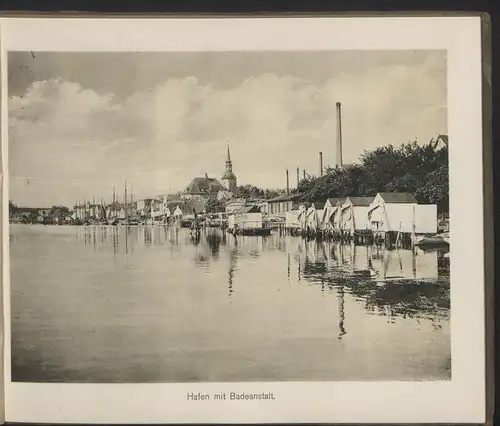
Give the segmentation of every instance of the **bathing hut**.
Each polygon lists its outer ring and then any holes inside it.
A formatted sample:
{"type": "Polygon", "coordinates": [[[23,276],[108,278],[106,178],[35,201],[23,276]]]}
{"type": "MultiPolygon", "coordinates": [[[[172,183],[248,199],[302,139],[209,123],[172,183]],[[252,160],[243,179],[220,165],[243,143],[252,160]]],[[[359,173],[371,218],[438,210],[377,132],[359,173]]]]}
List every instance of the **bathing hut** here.
{"type": "Polygon", "coordinates": [[[307,216],[308,206],[305,204],[300,204],[298,207],[298,214],[297,218],[299,223],[299,226],[301,230],[305,230],[307,225],[307,216]]]}
{"type": "Polygon", "coordinates": [[[340,198],[328,198],[325,204],[324,211],[325,209],[325,214],[324,218],[325,228],[328,231],[334,231],[340,229],[340,213],[341,207],[345,200],[340,198]]]}
{"type": "Polygon", "coordinates": [[[255,205],[243,207],[229,216],[228,227],[228,232],[241,235],[269,235],[271,232],[270,228],[265,227],[263,221],[263,216],[259,206],[255,205]]]}
{"type": "Polygon", "coordinates": [[[369,230],[368,214],[369,208],[373,200],[373,197],[347,197],[341,207],[340,220],[340,227],[342,232],[353,238],[358,235],[367,233],[369,230]]]}
{"type": "Polygon", "coordinates": [[[297,207],[292,210],[286,212],[286,216],[285,221],[286,225],[286,229],[290,231],[295,231],[301,228],[301,224],[299,216],[300,216],[302,209],[301,211],[299,207],[297,207]]]}
{"type": "Polygon", "coordinates": [[[376,235],[382,237],[387,240],[387,235],[390,238],[401,236],[407,239],[411,236],[430,234],[437,234],[437,206],[434,204],[419,204],[413,195],[409,193],[378,193],[374,199],[370,206],[368,215],[371,228],[376,235]]]}
{"type": "Polygon", "coordinates": [[[168,203],[167,206],[169,220],[180,224],[180,221],[183,215],[182,209],[178,206],[180,205],[176,203],[168,203]]]}
{"type": "Polygon", "coordinates": [[[370,224],[370,228],[375,232],[395,232],[412,233],[415,222],[416,209],[418,204],[413,194],[407,193],[378,193],[370,205],[368,213],[368,217],[370,224]]]}
{"type": "Polygon", "coordinates": [[[323,214],[325,203],[316,202],[318,203],[312,203],[310,207],[307,209],[306,216],[306,228],[311,231],[318,231],[322,230],[322,224],[321,222],[323,218],[323,214]]]}

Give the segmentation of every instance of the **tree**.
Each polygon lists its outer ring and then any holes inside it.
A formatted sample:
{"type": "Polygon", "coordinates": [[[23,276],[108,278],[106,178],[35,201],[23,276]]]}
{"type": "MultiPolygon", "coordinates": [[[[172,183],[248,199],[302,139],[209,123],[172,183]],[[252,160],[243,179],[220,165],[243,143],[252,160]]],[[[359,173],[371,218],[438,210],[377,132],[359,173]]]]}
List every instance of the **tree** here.
{"type": "Polygon", "coordinates": [[[237,196],[243,198],[263,198],[265,194],[264,190],[255,186],[248,184],[246,185],[237,187],[237,196]]]}
{"type": "Polygon", "coordinates": [[[9,217],[16,213],[18,208],[18,206],[11,200],[9,200],[9,217]]]}
{"type": "Polygon", "coordinates": [[[28,220],[29,222],[33,223],[37,222],[39,216],[37,211],[32,211],[29,213],[28,220]]]}
{"type": "Polygon", "coordinates": [[[323,177],[310,177],[299,181],[299,191],[302,195],[302,201],[312,202],[325,201],[328,197],[341,198],[349,196],[373,196],[379,192],[408,192],[414,194],[419,202],[437,204],[439,211],[443,213],[448,211],[448,148],[444,147],[438,150],[429,144],[420,147],[415,141],[396,147],[390,145],[370,151],[365,151],[360,157],[362,163],[344,167],[326,167],[323,177]]]}
{"type": "Polygon", "coordinates": [[[53,205],[50,211],[50,213],[51,215],[55,213],[58,210],[60,210],[63,215],[67,215],[70,213],[70,209],[68,207],[64,206],[53,205]]]}
{"type": "Polygon", "coordinates": [[[213,213],[224,212],[225,210],[225,204],[221,201],[214,197],[210,197],[206,205],[205,210],[208,213],[213,213]]]}
{"type": "Polygon", "coordinates": [[[266,199],[270,199],[287,194],[285,190],[277,189],[265,189],[264,192],[264,198],[266,199]]]}
{"type": "Polygon", "coordinates": [[[439,214],[449,212],[449,171],[448,164],[444,164],[428,175],[425,182],[417,191],[417,198],[425,202],[437,204],[439,214]]]}

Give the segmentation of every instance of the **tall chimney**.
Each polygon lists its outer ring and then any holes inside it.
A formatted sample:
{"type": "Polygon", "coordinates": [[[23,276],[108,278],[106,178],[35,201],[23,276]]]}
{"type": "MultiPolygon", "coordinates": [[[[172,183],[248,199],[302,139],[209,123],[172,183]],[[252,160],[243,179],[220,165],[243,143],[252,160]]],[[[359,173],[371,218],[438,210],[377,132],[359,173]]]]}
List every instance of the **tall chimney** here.
{"type": "Polygon", "coordinates": [[[343,156],[342,147],[342,122],[341,103],[337,101],[336,106],[337,125],[336,144],[336,163],[339,167],[343,165],[343,161],[342,156],[343,156]]]}
{"type": "Polygon", "coordinates": [[[306,171],[307,170],[303,169],[303,178],[305,181],[306,177],[306,171]]]}
{"type": "Polygon", "coordinates": [[[297,167],[297,188],[298,190],[300,180],[300,176],[299,167],[297,167]]]}
{"type": "Polygon", "coordinates": [[[323,175],[323,153],[321,152],[319,152],[319,176],[322,177],[323,175]]]}
{"type": "Polygon", "coordinates": [[[286,170],[286,181],[287,195],[289,195],[289,172],[287,168],[286,170]]]}

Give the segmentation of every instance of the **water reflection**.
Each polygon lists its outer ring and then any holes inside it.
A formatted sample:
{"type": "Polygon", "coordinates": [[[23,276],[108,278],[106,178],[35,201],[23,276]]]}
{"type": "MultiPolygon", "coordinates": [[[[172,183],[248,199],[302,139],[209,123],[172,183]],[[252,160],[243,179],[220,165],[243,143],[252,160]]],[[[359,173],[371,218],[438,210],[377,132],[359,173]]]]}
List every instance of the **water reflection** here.
{"type": "Polygon", "coordinates": [[[321,241],[307,241],[299,238],[274,235],[267,237],[234,237],[216,229],[203,230],[199,235],[190,235],[186,230],[161,226],[147,226],[138,228],[102,227],[80,227],[77,232],[77,241],[83,240],[86,245],[92,245],[94,251],[106,251],[106,245],[111,244],[116,255],[121,250],[126,254],[133,253],[136,246],[147,247],[168,245],[171,249],[180,244],[196,247],[193,257],[195,267],[209,268],[213,263],[221,260],[221,251],[227,252],[228,300],[234,294],[234,278],[238,258],[258,258],[268,250],[286,253],[286,279],[288,286],[305,280],[310,284],[317,284],[322,294],[327,290],[336,290],[340,311],[339,338],[346,334],[344,323],[344,297],[346,292],[364,302],[368,313],[386,315],[393,321],[396,316],[409,317],[426,317],[447,316],[449,309],[449,259],[445,251],[399,250],[388,250],[379,247],[344,245],[321,241]]]}
{"type": "Polygon", "coordinates": [[[341,285],[338,292],[337,296],[339,301],[339,330],[338,339],[341,340],[343,336],[347,334],[344,323],[345,319],[345,312],[344,310],[345,306],[345,302],[344,287],[345,286],[341,285]]]}
{"type": "Polygon", "coordinates": [[[235,237],[216,229],[207,229],[192,237],[188,230],[162,226],[118,227],[33,227],[11,228],[11,268],[13,347],[17,376],[30,378],[25,366],[35,342],[48,359],[40,361],[37,377],[58,381],[68,370],[82,381],[132,381],[127,372],[166,381],[233,380],[364,379],[449,377],[449,371],[442,367],[449,360],[450,260],[444,251],[386,250],[381,248],[336,244],[274,234],[266,237],[235,237]],[[78,363],[100,371],[93,376],[88,368],[79,372],[78,363]],[[67,354],[67,365],[59,371],[62,354],[67,354]],[[84,334],[80,339],[72,338],[75,329],[84,334]]]}

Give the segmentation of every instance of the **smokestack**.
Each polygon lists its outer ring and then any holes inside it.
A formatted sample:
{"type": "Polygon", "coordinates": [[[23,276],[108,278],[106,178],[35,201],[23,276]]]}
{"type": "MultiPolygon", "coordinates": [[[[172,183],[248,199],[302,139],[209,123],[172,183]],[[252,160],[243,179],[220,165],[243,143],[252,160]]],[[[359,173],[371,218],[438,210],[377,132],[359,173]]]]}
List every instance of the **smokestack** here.
{"type": "Polygon", "coordinates": [[[323,175],[323,153],[321,152],[319,152],[319,176],[322,177],[323,175]]]}
{"type": "Polygon", "coordinates": [[[303,178],[305,181],[306,177],[306,171],[307,170],[303,169],[303,178]]]}
{"type": "Polygon", "coordinates": [[[342,149],[342,122],[341,103],[337,101],[336,106],[337,125],[336,144],[336,162],[338,166],[342,166],[343,165],[343,161],[342,156],[343,156],[342,149]]]}
{"type": "Polygon", "coordinates": [[[300,180],[300,176],[299,167],[297,167],[297,188],[298,190],[300,180]]]}
{"type": "Polygon", "coordinates": [[[286,185],[287,195],[289,195],[289,172],[287,168],[286,170],[286,185]]]}

